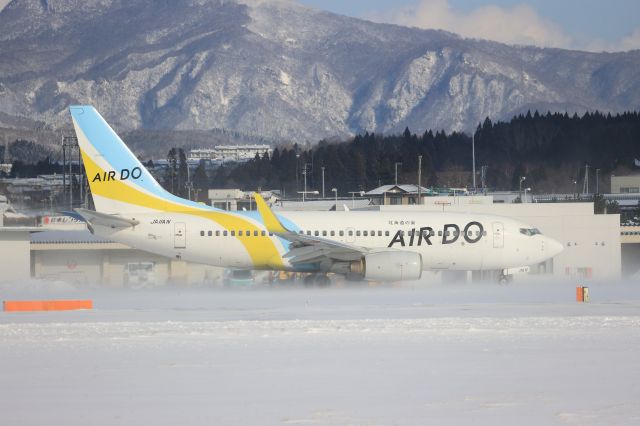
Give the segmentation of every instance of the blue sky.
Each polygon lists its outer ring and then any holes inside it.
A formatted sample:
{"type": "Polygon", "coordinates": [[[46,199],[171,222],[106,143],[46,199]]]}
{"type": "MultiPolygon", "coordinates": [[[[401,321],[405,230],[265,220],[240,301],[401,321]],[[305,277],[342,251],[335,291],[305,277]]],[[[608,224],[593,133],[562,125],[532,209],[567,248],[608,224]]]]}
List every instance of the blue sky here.
{"type": "Polygon", "coordinates": [[[510,43],[527,44],[598,51],[603,50],[613,51],[640,48],[640,1],[634,0],[441,0],[298,0],[300,3],[342,14],[379,21],[426,28],[438,27],[470,37],[487,38],[510,43]]]}

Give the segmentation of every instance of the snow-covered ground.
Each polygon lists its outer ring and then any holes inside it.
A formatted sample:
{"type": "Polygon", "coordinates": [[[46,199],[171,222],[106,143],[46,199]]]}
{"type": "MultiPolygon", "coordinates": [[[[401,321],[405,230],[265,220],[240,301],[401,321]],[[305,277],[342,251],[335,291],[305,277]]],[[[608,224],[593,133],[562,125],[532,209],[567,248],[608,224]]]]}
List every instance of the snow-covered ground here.
{"type": "Polygon", "coordinates": [[[560,424],[579,425],[640,424],[640,283],[591,283],[591,304],[575,303],[575,283],[518,282],[506,287],[491,285],[433,285],[396,288],[268,289],[242,291],[203,290],[115,291],[80,291],[36,285],[0,287],[1,298],[91,297],[96,305],[93,311],[38,313],[0,313],[0,423],[10,425],[58,424],[63,425],[283,425],[291,424],[338,425],[560,424]]]}

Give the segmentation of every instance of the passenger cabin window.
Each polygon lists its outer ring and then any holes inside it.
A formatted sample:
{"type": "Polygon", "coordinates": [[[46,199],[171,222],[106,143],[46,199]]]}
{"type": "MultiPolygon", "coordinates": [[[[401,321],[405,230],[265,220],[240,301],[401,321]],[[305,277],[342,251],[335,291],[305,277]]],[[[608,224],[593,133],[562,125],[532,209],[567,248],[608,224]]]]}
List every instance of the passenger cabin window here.
{"type": "Polygon", "coordinates": [[[231,236],[235,236],[235,230],[231,230],[230,233],[231,236]]]}
{"type": "Polygon", "coordinates": [[[200,235],[203,236],[205,235],[205,232],[204,231],[200,231],[200,235]]]}
{"type": "Polygon", "coordinates": [[[344,231],[342,230],[339,231],[339,236],[344,236],[344,231]]]}
{"type": "Polygon", "coordinates": [[[264,236],[266,235],[266,231],[264,230],[261,231],[261,236],[265,237],[264,236]]]}
{"type": "Polygon", "coordinates": [[[381,230],[378,230],[378,235],[380,238],[383,234],[381,230]]]}
{"type": "Polygon", "coordinates": [[[215,232],[216,237],[219,237],[220,236],[220,232],[221,231],[217,230],[215,232]]]}
{"type": "Polygon", "coordinates": [[[387,229],[385,232],[385,236],[388,236],[386,237],[390,236],[390,233],[387,229]]]}
{"type": "Polygon", "coordinates": [[[363,236],[368,236],[368,231],[366,230],[364,231],[363,232],[363,236]]]}
{"type": "Polygon", "coordinates": [[[319,231],[317,230],[315,231],[314,232],[314,236],[319,236],[319,231]]]}
{"type": "Polygon", "coordinates": [[[325,230],[322,231],[322,236],[327,236],[327,231],[325,230]]]}
{"type": "Polygon", "coordinates": [[[360,236],[361,235],[361,231],[359,230],[356,231],[356,236],[360,236]]]}
{"type": "Polygon", "coordinates": [[[211,237],[212,236],[212,232],[210,229],[207,234],[207,235],[211,237]]]}
{"type": "Polygon", "coordinates": [[[351,231],[348,231],[348,236],[353,236],[353,231],[349,230],[351,231]]]}
{"type": "Polygon", "coordinates": [[[241,230],[238,231],[238,236],[242,236],[243,235],[243,231],[241,230]]]}
{"type": "Polygon", "coordinates": [[[331,237],[335,236],[335,231],[333,230],[330,231],[330,236],[333,236],[331,237]]]}
{"type": "Polygon", "coordinates": [[[226,230],[223,231],[223,236],[228,236],[228,231],[226,230]]]}

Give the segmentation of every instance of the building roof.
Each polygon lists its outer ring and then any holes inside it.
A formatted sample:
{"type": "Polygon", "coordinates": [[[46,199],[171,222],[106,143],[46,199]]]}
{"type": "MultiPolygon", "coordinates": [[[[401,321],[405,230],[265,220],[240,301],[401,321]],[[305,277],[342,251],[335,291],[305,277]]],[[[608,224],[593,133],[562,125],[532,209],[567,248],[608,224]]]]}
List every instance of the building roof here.
{"type": "MultiPolygon", "coordinates": [[[[414,194],[418,194],[418,185],[412,184],[404,184],[400,185],[384,185],[369,191],[364,194],[369,196],[374,195],[382,195],[386,193],[414,194]]],[[[421,186],[421,193],[427,195],[433,192],[429,189],[421,186]]]]}

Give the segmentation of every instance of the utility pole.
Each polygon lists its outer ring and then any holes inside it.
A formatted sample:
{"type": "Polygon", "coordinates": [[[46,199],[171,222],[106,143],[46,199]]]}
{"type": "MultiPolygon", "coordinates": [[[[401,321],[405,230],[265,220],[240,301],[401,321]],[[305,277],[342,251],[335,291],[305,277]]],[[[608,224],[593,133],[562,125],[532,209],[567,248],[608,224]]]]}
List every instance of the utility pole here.
{"type": "Polygon", "coordinates": [[[398,183],[398,165],[402,165],[402,163],[400,162],[395,162],[395,184],[397,187],[398,183]]]}
{"type": "Polygon", "coordinates": [[[476,188],[476,177],[475,156],[475,132],[472,136],[472,165],[473,185],[473,190],[475,194],[476,188]]]}
{"type": "Polygon", "coordinates": [[[325,166],[323,166],[321,167],[322,173],[322,197],[324,200],[325,196],[325,166]]]}
{"type": "Polygon", "coordinates": [[[598,167],[596,170],[596,194],[599,194],[599,174],[600,170],[598,167]]]}
{"type": "Polygon", "coordinates": [[[422,155],[419,155],[418,158],[418,204],[422,204],[421,193],[421,167],[422,155]]]}

